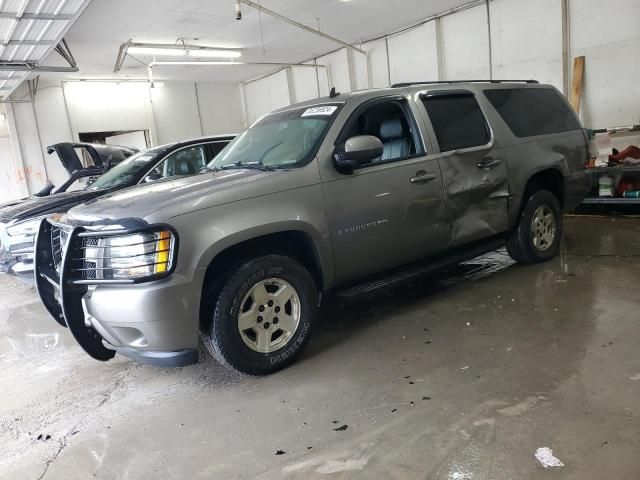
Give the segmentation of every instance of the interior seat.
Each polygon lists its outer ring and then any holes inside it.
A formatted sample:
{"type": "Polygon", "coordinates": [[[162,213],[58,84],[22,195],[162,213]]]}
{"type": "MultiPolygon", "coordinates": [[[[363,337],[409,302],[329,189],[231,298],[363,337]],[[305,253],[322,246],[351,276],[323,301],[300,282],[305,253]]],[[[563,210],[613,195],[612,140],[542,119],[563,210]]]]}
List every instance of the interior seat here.
{"type": "Polygon", "coordinates": [[[390,160],[405,157],[409,155],[410,147],[401,119],[396,117],[385,119],[380,126],[380,137],[384,147],[382,156],[380,161],[390,160]]]}

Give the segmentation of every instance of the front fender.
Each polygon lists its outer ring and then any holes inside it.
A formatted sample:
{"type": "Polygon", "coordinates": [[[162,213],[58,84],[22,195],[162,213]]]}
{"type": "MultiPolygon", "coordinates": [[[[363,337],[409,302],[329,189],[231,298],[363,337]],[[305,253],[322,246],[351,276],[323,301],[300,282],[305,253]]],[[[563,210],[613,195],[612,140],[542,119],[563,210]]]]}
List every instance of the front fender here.
{"type": "Polygon", "coordinates": [[[318,184],[238,201],[187,213],[173,218],[170,223],[176,228],[180,237],[180,250],[176,271],[206,269],[217,255],[228,248],[248,240],[271,234],[289,231],[301,232],[307,235],[314,245],[323,273],[323,285],[328,286],[333,284],[335,276],[333,257],[324,208],[322,191],[318,184]]]}

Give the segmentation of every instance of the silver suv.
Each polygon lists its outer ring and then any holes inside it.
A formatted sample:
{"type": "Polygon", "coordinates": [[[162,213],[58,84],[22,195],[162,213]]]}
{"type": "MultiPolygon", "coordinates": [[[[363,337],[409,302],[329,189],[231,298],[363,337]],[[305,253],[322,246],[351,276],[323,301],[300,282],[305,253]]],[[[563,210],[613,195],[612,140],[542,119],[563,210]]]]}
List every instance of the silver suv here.
{"type": "Polygon", "coordinates": [[[449,263],[462,261],[505,245],[518,263],[544,262],[558,254],[562,230],[562,211],[575,208],[591,186],[587,170],[587,136],[574,112],[555,88],[533,82],[480,82],[403,84],[387,89],[342,94],[291,106],[264,116],[231,143],[199,175],[158,182],[108,194],[41,223],[37,243],[36,273],[38,293],[51,315],[71,332],[88,354],[99,360],[110,360],[116,352],[145,363],[162,366],[181,366],[197,362],[200,334],[209,353],[226,366],[250,374],[267,374],[288,365],[302,352],[314,329],[321,292],[355,295],[396,284],[449,263]]]}

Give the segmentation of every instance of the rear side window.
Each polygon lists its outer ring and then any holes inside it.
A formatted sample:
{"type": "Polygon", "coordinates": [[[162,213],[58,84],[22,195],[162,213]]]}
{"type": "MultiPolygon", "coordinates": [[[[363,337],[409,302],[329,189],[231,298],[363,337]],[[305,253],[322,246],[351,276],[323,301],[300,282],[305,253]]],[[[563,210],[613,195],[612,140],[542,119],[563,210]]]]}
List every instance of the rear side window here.
{"type": "Polygon", "coordinates": [[[484,91],[485,95],[512,131],[518,137],[529,137],[576,130],[581,128],[571,110],[556,90],[539,88],[519,89],[494,89],[484,91]]]}
{"type": "Polygon", "coordinates": [[[485,145],[490,141],[489,129],[485,118],[473,94],[439,94],[432,96],[424,96],[422,100],[433,126],[441,152],[485,145]]]}

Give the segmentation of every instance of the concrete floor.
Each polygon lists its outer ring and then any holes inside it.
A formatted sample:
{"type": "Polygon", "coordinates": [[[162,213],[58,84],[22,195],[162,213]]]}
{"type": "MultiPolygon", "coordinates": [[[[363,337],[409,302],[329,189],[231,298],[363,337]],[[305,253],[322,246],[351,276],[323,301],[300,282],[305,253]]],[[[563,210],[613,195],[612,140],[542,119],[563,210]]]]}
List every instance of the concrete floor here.
{"type": "Polygon", "coordinates": [[[289,369],[269,377],[255,378],[230,373],[210,360],[188,368],[165,370],[138,365],[122,357],[103,364],[87,358],[67,332],[46,315],[32,288],[3,275],[0,284],[0,479],[216,478],[537,479],[559,478],[568,479],[640,478],[640,324],[638,304],[640,249],[640,221],[627,218],[567,217],[563,255],[545,265],[515,267],[504,253],[497,253],[397,291],[345,305],[333,301],[323,307],[322,324],[302,359],[289,369]],[[539,447],[548,447],[565,466],[546,469],[533,456],[539,447]]]}

